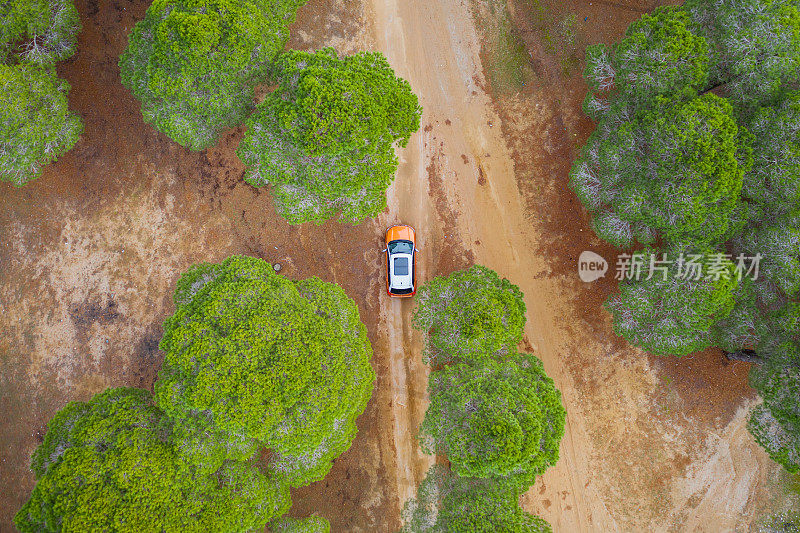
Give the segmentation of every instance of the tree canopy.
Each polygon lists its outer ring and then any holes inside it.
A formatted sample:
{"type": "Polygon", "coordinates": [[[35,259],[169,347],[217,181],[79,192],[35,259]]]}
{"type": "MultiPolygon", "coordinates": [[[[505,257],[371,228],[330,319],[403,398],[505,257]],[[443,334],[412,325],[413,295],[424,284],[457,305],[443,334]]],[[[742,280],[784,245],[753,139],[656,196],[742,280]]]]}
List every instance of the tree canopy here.
{"type": "Polygon", "coordinates": [[[512,354],[498,361],[487,361],[476,367],[463,364],[452,364],[431,374],[429,385],[430,403],[420,430],[420,439],[426,453],[447,455],[455,474],[465,477],[491,478],[507,486],[524,489],[531,485],[537,476],[556,463],[561,439],[564,433],[565,414],[560,395],[553,382],[545,373],[541,361],[531,354],[512,354]]]}
{"type": "Polygon", "coordinates": [[[255,186],[272,185],[272,193],[280,212],[290,223],[323,222],[340,212],[343,220],[354,222],[377,215],[386,205],[385,192],[393,180],[398,163],[394,151],[395,144],[405,146],[411,134],[418,129],[421,112],[417,98],[406,81],[397,77],[381,53],[365,52],[340,58],[332,48],[326,48],[314,52],[288,51],[277,59],[272,73],[279,85],[258,107],[256,112],[247,121],[247,131],[237,152],[249,171],[248,182],[255,186]]]}
{"type": "Polygon", "coordinates": [[[267,80],[271,63],[282,49],[288,37],[288,25],[294,18],[295,11],[306,0],[155,0],[148,9],[144,19],[137,23],[129,37],[129,45],[120,58],[121,80],[142,103],[142,112],[145,120],[177,142],[193,150],[201,150],[214,144],[222,130],[239,125],[253,108],[254,86],[267,80]]]}
{"type": "Polygon", "coordinates": [[[754,367],[750,375],[750,384],[761,396],[764,401],[753,409],[748,426],[755,439],[769,454],[772,459],[793,473],[800,472],[800,346],[795,340],[780,345],[761,366],[754,367]]]}
{"type": "Polygon", "coordinates": [[[620,293],[609,298],[605,306],[612,312],[615,332],[635,344],[653,353],[668,355],[684,355],[710,347],[715,339],[713,327],[719,320],[728,316],[734,306],[739,281],[733,262],[723,254],[709,249],[686,249],[674,248],[662,253],[650,248],[632,255],[631,264],[641,266],[640,276],[632,271],[632,277],[619,284],[620,293]],[[661,270],[650,273],[651,259],[661,270]]]}
{"type": "Polygon", "coordinates": [[[57,61],[66,59],[75,53],[80,22],[73,0],[10,0],[0,4],[0,181],[10,182],[18,187],[40,176],[44,166],[52,162],[75,145],[83,130],[83,125],[79,117],[68,110],[67,95],[70,89],[69,83],[57,77],[54,66],[57,61]]]}
{"type": "Polygon", "coordinates": [[[16,186],[21,186],[42,174],[42,167],[52,162],[75,145],[84,129],[79,117],[68,110],[67,95],[71,86],[65,81],[57,77],[54,67],[44,67],[28,64],[0,65],[0,181],[10,182],[16,186]]]}
{"type": "Polygon", "coordinates": [[[239,531],[263,528],[268,522],[275,531],[328,532],[331,525],[322,517],[295,519],[281,516],[291,507],[289,489],[319,480],[330,470],[333,460],[350,446],[356,432],[355,418],[365,409],[375,379],[370,363],[372,351],[356,306],[337,285],[312,278],[295,282],[277,275],[271,265],[257,258],[233,256],[219,264],[201,263],[189,269],[179,280],[175,294],[176,312],[166,320],[161,346],[167,353],[155,387],[155,398],[147,391],[128,388],[110,389],[86,403],[73,401],[52,418],[42,445],[35,451],[31,467],[38,481],[30,499],[14,518],[20,531],[85,531],[90,529],[136,531],[239,531]]]}
{"type": "Polygon", "coordinates": [[[752,135],[752,150],[754,163],[751,171],[744,174],[742,196],[748,204],[748,221],[756,224],[795,214],[800,197],[800,93],[792,92],[781,102],[774,106],[761,107],[754,112],[744,125],[752,135]]]}
{"type": "Polygon", "coordinates": [[[433,465],[418,489],[417,497],[406,502],[402,514],[405,524],[400,533],[492,533],[500,531],[511,533],[551,533],[552,529],[547,522],[522,510],[518,503],[518,493],[487,480],[461,477],[448,472],[445,466],[433,465]]]}
{"type": "Polygon", "coordinates": [[[430,532],[549,532],[551,527],[545,521],[522,511],[518,504],[519,497],[546,469],[557,461],[564,430],[566,413],[553,380],[546,375],[541,361],[533,355],[517,353],[525,323],[525,305],[519,288],[486,267],[476,266],[429,280],[419,290],[412,324],[423,333],[426,344],[423,359],[433,367],[428,386],[430,402],[418,436],[424,452],[448,457],[449,467],[435,465],[418,488],[417,497],[406,502],[402,515],[405,533],[430,532]]]}
{"type": "Polygon", "coordinates": [[[249,462],[226,461],[213,473],[202,472],[179,460],[171,443],[170,422],[154,404],[148,391],[120,387],[98,394],[87,403],[71,402],[50,420],[44,441],[33,454],[32,466],[37,482],[30,499],[15,516],[15,524],[21,532],[57,531],[76,532],[95,530],[120,531],[237,531],[263,526],[269,519],[286,511],[290,505],[289,490],[282,482],[267,478],[249,462]]]}
{"type": "Polygon", "coordinates": [[[780,100],[787,88],[794,85],[800,74],[800,10],[793,0],[729,0],[722,2],[708,2],[704,0],[687,0],[684,7],[690,16],[694,33],[705,38],[708,43],[711,57],[709,79],[711,86],[725,86],[725,94],[738,104],[744,107],[770,105],[780,100]]]}
{"type": "Polygon", "coordinates": [[[416,328],[426,333],[426,345],[422,360],[435,366],[456,361],[470,362],[509,353],[522,339],[526,310],[522,294],[518,287],[488,268],[478,265],[465,270],[455,272],[447,276],[439,276],[425,283],[419,290],[416,298],[417,307],[413,315],[413,321],[416,328]]]}
{"type": "Polygon", "coordinates": [[[261,446],[272,450],[269,469],[297,487],[323,478],[331,468],[333,459],[349,448],[356,432],[355,419],[363,411],[372,391],[374,373],[370,365],[372,350],[356,306],[339,286],[313,278],[296,282],[277,275],[269,264],[256,258],[233,256],[218,264],[201,263],[192,267],[179,279],[175,295],[176,313],[165,321],[161,349],[167,353],[155,387],[157,404],[176,421],[176,431],[185,436],[180,451],[212,470],[227,458],[249,457],[261,446]]]}
{"type": "Polygon", "coordinates": [[[72,56],[76,50],[77,35],[81,28],[79,16],[73,0],[8,0],[0,4],[0,63],[27,63],[48,66],[72,56]]]}
{"type": "Polygon", "coordinates": [[[734,351],[744,347],[770,351],[789,337],[785,324],[798,315],[796,300],[800,290],[800,225],[798,205],[800,186],[800,96],[792,92],[780,105],[760,108],[751,114],[746,127],[753,133],[754,168],[745,174],[742,195],[747,207],[747,226],[727,244],[733,253],[761,257],[758,278],[740,288],[732,314],[718,324],[720,346],[725,350],[734,351]]]}
{"type": "Polygon", "coordinates": [[[685,92],[690,97],[694,91],[705,86],[708,80],[709,58],[709,48],[705,39],[691,32],[692,21],[687,12],[678,8],[665,6],[657,8],[652,14],[646,14],[629,26],[622,40],[611,47],[604,44],[589,45],[586,50],[586,66],[584,75],[591,89],[585,107],[588,114],[594,118],[600,113],[607,113],[613,106],[616,113],[646,106],[656,97],[685,92]]]}
{"type": "Polygon", "coordinates": [[[673,104],[662,98],[658,98],[656,107],[640,113],[628,121],[600,126],[589,139],[571,173],[571,184],[586,207],[595,215],[593,225],[597,235],[617,246],[628,247],[636,241],[649,244],[659,237],[670,243],[715,243],[725,239],[741,227],[743,205],[740,198],[744,173],[753,165],[748,135],[738,127],[733,114],[733,108],[727,101],[711,93],[688,101],[673,104]]]}

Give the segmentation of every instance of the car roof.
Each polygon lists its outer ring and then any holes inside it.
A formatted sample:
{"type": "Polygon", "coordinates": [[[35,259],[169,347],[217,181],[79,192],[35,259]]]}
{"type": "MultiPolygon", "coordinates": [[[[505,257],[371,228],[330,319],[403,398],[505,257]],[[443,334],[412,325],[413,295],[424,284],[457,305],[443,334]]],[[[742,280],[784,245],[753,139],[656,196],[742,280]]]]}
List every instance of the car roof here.
{"type": "Polygon", "coordinates": [[[389,255],[389,273],[390,287],[397,289],[413,288],[414,270],[413,254],[401,253],[389,255]],[[402,267],[405,262],[405,274],[396,274],[396,267],[402,267]]]}

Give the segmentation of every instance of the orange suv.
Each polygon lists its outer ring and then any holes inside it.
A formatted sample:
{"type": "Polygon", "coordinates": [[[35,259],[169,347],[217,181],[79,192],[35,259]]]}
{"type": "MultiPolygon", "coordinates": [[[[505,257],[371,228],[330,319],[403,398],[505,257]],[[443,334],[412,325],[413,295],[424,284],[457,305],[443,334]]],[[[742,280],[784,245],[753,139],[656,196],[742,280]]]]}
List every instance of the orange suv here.
{"type": "Polygon", "coordinates": [[[389,228],[386,233],[385,240],[386,247],[383,251],[387,253],[387,294],[392,297],[412,297],[416,291],[415,278],[416,262],[415,232],[413,227],[405,225],[397,225],[389,228]]]}

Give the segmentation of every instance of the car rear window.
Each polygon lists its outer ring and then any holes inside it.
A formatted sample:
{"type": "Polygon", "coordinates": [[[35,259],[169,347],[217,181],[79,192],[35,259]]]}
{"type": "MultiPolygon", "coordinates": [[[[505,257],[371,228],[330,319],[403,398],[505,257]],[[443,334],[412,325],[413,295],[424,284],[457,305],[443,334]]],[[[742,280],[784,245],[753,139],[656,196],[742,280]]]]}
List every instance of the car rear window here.
{"type": "Polygon", "coordinates": [[[398,257],[394,259],[394,274],[399,276],[403,276],[408,275],[409,271],[408,270],[409,263],[408,258],[404,257],[398,257]]]}

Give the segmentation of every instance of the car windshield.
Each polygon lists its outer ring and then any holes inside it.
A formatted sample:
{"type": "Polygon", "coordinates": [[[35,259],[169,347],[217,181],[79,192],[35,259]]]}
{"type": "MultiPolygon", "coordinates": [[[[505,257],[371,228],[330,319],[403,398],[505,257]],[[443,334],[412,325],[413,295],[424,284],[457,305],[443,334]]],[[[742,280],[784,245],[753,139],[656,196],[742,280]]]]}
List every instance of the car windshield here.
{"type": "Polygon", "coordinates": [[[389,243],[388,247],[391,254],[403,253],[404,254],[411,254],[413,250],[413,245],[410,241],[404,240],[396,240],[389,243]]]}
{"type": "Polygon", "coordinates": [[[404,276],[408,275],[408,269],[409,265],[408,258],[404,257],[398,257],[394,259],[394,274],[398,276],[404,276]]]}

